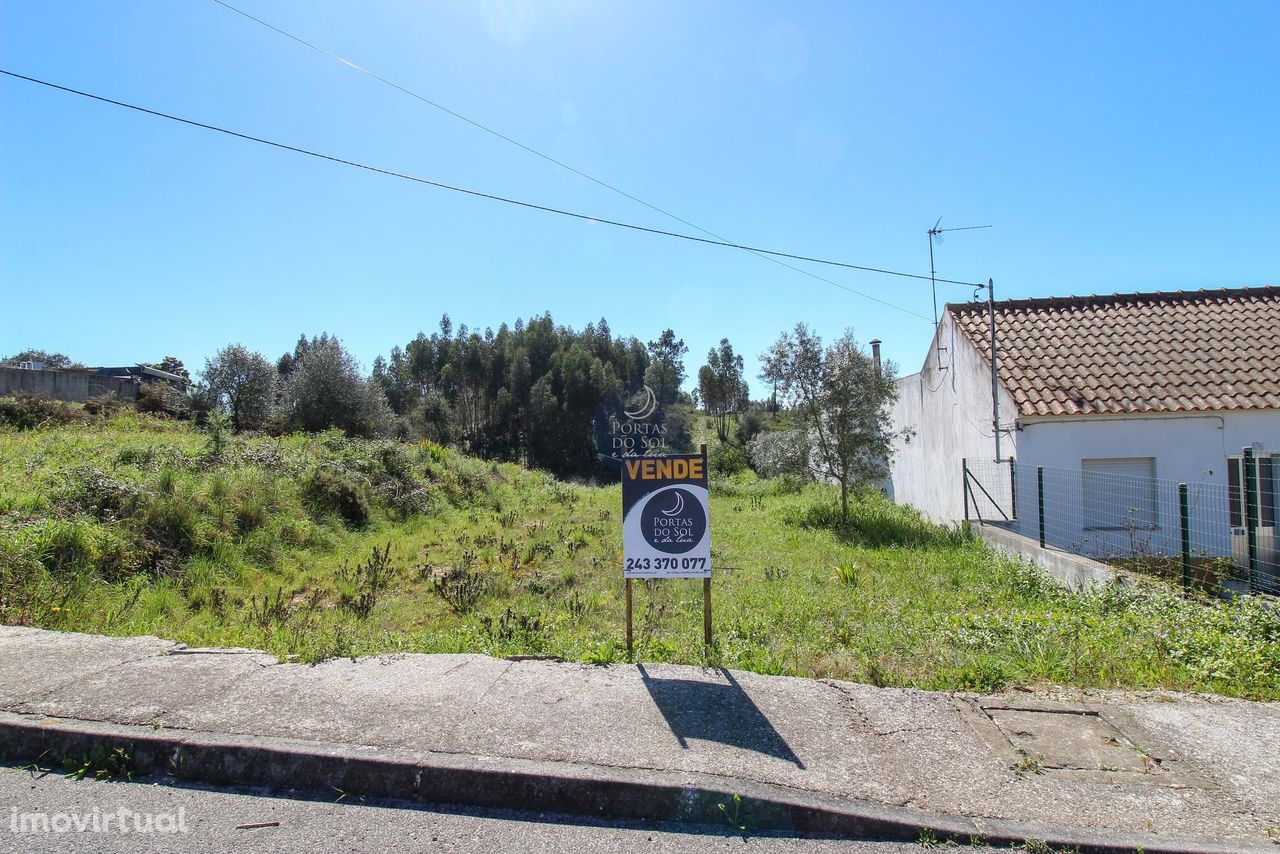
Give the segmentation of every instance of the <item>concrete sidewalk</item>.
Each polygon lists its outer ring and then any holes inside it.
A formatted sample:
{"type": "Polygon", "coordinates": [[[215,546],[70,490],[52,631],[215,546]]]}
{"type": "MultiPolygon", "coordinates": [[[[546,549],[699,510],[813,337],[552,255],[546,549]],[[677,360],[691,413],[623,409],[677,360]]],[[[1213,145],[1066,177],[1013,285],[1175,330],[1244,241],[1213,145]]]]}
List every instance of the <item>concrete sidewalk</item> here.
{"type": "Polygon", "coordinates": [[[504,661],[476,655],[404,655],[301,665],[245,650],[196,650],[152,637],[109,638],[0,626],[0,756],[28,761],[44,750],[70,755],[92,743],[128,743],[143,766],[209,782],[304,788],[464,804],[665,819],[723,821],[717,804],[740,792],[749,827],[915,839],[921,829],[1006,842],[1037,838],[1099,850],[1280,850],[1272,842],[1280,831],[1280,705],[1161,693],[1080,692],[956,695],[668,665],[595,666],[537,661],[504,661]]]}

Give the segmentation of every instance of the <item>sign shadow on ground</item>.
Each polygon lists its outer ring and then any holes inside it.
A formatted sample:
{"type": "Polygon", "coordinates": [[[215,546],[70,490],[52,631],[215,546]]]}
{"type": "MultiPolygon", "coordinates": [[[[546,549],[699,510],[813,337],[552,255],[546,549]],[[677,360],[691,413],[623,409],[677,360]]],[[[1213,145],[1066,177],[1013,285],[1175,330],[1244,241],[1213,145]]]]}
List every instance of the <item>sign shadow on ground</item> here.
{"type": "Polygon", "coordinates": [[[644,685],[683,749],[688,749],[688,739],[695,739],[720,743],[782,759],[803,770],[805,765],[738,683],[727,669],[718,668],[724,683],[684,679],[653,678],[642,664],[636,664],[644,685]]]}

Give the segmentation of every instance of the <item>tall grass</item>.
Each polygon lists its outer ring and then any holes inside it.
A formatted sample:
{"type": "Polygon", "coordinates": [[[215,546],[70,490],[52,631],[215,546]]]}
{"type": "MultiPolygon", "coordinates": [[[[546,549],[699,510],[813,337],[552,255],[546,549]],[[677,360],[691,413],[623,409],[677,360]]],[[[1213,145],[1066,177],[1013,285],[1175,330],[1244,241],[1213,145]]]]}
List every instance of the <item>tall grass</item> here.
{"type": "MultiPolygon", "coordinates": [[[[209,436],[185,425],[128,413],[102,422],[0,430],[0,622],[115,634],[153,633],[195,645],[249,646],[313,661],[332,656],[404,651],[548,654],[576,661],[605,662],[624,658],[618,488],[565,484],[545,474],[469,458],[437,445],[353,440],[334,434],[269,437],[225,436],[218,454],[209,454],[209,436]],[[337,492],[336,500],[317,495],[317,471],[337,492]],[[363,502],[359,514],[342,509],[347,500],[363,502]]],[[[637,654],[640,658],[927,688],[981,690],[1036,683],[1205,690],[1240,696],[1280,698],[1280,616],[1257,604],[1185,600],[1157,582],[1071,595],[1037,571],[871,493],[858,494],[844,520],[831,486],[758,479],[748,472],[714,480],[711,503],[715,645],[701,648],[701,584],[677,580],[636,585],[637,654]]]]}
{"type": "Polygon", "coordinates": [[[818,491],[809,502],[792,513],[791,520],[804,528],[827,530],[849,544],[875,548],[897,546],[913,548],[943,548],[962,544],[967,536],[962,528],[941,526],[927,522],[915,508],[896,504],[874,491],[866,490],[859,493],[849,505],[847,518],[843,515],[838,500],[827,491],[818,491]]]}

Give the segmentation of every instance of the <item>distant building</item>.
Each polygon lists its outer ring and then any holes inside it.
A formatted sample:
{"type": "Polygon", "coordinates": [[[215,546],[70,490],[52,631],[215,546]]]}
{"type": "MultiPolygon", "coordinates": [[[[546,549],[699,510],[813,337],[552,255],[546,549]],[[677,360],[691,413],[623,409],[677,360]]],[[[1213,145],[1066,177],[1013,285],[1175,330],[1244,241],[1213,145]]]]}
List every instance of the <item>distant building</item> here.
{"type": "Polygon", "coordinates": [[[140,386],[164,382],[180,389],[189,386],[189,381],[181,376],[146,366],[78,368],[59,370],[46,368],[41,361],[25,361],[16,366],[0,366],[0,396],[26,394],[39,395],[55,400],[82,403],[104,394],[112,394],[125,401],[137,400],[140,386]]]}
{"type": "Polygon", "coordinates": [[[136,365],[127,367],[94,367],[85,369],[97,376],[121,379],[132,379],[142,384],[152,384],[160,382],[166,382],[183,388],[189,384],[189,380],[178,375],[147,366],[136,365]]]}

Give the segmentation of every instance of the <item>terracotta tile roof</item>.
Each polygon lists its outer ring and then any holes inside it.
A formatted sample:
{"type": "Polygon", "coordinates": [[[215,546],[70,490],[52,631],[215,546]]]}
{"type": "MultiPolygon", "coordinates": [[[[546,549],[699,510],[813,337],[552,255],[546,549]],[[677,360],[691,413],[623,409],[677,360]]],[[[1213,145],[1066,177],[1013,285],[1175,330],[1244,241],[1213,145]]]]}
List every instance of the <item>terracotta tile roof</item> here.
{"type": "MultiPolygon", "coordinates": [[[[1023,416],[1108,413],[1143,413],[1249,409],[1280,409],[1280,286],[1250,288],[1126,294],[1000,301],[995,304],[1000,380],[1016,401],[1023,416]]],[[[959,326],[989,362],[989,318],[986,303],[966,303],[947,306],[959,326]]]]}

